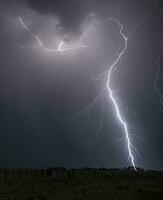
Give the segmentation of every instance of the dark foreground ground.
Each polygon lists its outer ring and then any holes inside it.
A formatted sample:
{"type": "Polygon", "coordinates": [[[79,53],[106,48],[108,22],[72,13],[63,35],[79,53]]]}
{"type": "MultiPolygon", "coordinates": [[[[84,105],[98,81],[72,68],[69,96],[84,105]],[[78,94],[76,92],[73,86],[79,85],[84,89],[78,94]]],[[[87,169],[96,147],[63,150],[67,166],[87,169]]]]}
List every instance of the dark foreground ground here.
{"type": "Polygon", "coordinates": [[[39,177],[28,177],[24,178],[20,177],[0,179],[0,200],[48,200],[163,200],[163,180],[162,176],[153,177],[149,176],[146,177],[142,176],[134,177],[130,176],[128,177],[102,177],[94,178],[96,177],[88,178],[76,178],[70,179],[65,178],[39,177]]]}

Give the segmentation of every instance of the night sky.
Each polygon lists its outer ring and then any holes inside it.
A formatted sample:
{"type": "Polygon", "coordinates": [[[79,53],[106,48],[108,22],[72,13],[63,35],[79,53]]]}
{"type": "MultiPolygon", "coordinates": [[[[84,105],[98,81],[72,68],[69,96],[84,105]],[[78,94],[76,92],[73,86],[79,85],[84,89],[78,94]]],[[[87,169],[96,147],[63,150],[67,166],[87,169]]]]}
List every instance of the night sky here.
{"type": "MultiPolygon", "coordinates": [[[[158,109],[160,105],[160,99],[154,88],[154,81],[156,77],[158,59],[163,51],[160,47],[163,36],[163,3],[152,0],[88,0],[27,0],[0,0],[0,7],[0,167],[15,168],[31,167],[36,168],[44,168],[56,166],[68,167],[122,167],[130,165],[126,144],[120,139],[124,137],[124,131],[117,119],[114,108],[107,91],[100,97],[91,111],[85,115],[81,114],[106,85],[107,75],[103,75],[99,80],[94,80],[97,75],[108,70],[107,66],[112,63],[116,56],[118,48],[122,49],[124,44],[123,38],[120,34],[120,28],[114,21],[104,21],[110,17],[117,19],[124,26],[123,33],[127,36],[133,29],[134,31],[128,41],[127,49],[121,60],[117,65],[111,79],[111,84],[116,96],[122,114],[130,128],[131,140],[141,156],[135,154],[135,161],[137,166],[150,169],[163,169],[163,161],[162,157],[163,147],[163,113],[158,109]],[[82,41],[88,47],[61,53],[48,53],[38,46],[37,42],[31,35],[19,22],[19,15],[24,21],[41,40],[47,48],[57,48],[58,43],[63,40],[68,46],[82,41]],[[98,20],[99,24],[92,22],[98,20]]],[[[163,60],[161,56],[159,61],[160,69],[160,75],[156,85],[163,94],[163,73],[162,68],[163,60]]]]}

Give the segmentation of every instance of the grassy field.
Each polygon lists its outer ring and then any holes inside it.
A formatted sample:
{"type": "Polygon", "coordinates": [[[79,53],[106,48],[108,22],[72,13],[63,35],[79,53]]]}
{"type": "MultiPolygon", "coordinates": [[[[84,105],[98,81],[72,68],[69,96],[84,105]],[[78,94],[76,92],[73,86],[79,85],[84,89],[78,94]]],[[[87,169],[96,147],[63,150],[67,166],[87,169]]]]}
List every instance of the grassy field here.
{"type": "Polygon", "coordinates": [[[0,200],[62,200],[163,200],[163,178],[159,177],[145,177],[143,176],[135,177],[129,176],[131,177],[115,177],[87,178],[61,179],[40,177],[34,178],[30,177],[26,178],[6,178],[0,179],[0,200]]]}

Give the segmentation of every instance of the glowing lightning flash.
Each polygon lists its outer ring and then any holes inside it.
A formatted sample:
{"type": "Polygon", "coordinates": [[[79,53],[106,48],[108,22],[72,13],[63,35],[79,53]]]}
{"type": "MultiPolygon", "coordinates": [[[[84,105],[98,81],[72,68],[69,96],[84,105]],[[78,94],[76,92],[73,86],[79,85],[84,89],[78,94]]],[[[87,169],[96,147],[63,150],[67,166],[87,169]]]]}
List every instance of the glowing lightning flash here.
{"type": "MultiPolygon", "coordinates": [[[[50,53],[59,52],[63,52],[67,51],[74,50],[81,48],[84,48],[88,46],[81,44],[74,46],[70,47],[72,46],[65,48],[63,48],[64,42],[65,41],[61,41],[59,44],[57,49],[52,49],[46,48],[40,38],[32,32],[32,31],[23,21],[21,17],[18,17],[18,19],[21,24],[30,34],[37,42],[40,47],[45,51],[50,53]]],[[[17,45],[21,48],[27,48],[32,46],[33,45],[29,46],[31,45],[25,46],[20,46],[19,44],[17,45]]]]}
{"type": "MultiPolygon", "coordinates": [[[[110,18],[107,20],[111,20],[117,23],[117,24],[120,28],[120,33],[124,40],[125,44],[125,46],[121,52],[115,60],[113,64],[112,64],[108,73],[107,87],[103,89],[101,93],[107,88],[111,99],[113,104],[116,111],[117,116],[119,121],[123,127],[125,132],[125,137],[127,144],[129,155],[132,165],[134,168],[136,170],[134,158],[132,149],[134,148],[132,144],[131,143],[129,135],[128,126],[126,122],[123,119],[121,115],[119,107],[115,98],[112,90],[110,86],[110,81],[112,72],[114,68],[120,60],[124,53],[127,48],[127,42],[128,38],[123,34],[123,26],[119,21],[115,19],[110,18]]],[[[51,52],[62,52],[70,50],[76,49],[87,46],[83,45],[67,48],[64,49],[63,47],[64,43],[63,41],[60,42],[57,49],[50,49],[45,47],[39,37],[33,33],[31,29],[24,23],[21,17],[18,18],[21,24],[32,36],[37,42],[39,46],[43,48],[44,51],[51,52]]],[[[95,101],[98,99],[97,97],[95,101]]]]}
{"type": "MultiPolygon", "coordinates": [[[[131,137],[130,139],[131,134],[129,132],[129,127],[126,121],[124,120],[122,115],[117,101],[115,95],[114,96],[115,91],[113,91],[110,85],[111,80],[111,76],[113,72],[113,70],[116,70],[116,67],[125,53],[127,49],[128,44],[128,40],[129,38],[135,31],[150,15],[154,8],[158,5],[159,1],[160,0],[156,0],[154,7],[152,8],[148,14],[144,16],[144,17],[133,29],[126,37],[123,31],[124,26],[116,19],[112,18],[109,18],[105,21],[112,21],[116,23],[120,28],[120,34],[124,41],[124,46],[122,50],[118,49],[117,54],[116,52],[115,58],[112,64],[108,66],[107,67],[107,71],[100,74],[97,78],[97,80],[105,74],[107,74],[107,81],[106,85],[100,93],[93,101],[83,112],[79,113],[80,114],[89,114],[98,100],[103,94],[106,89],[108,90],[109,96],[111,100],[116,113],[117,118],[121,125],[122,125],[124,132],[125,135],[123,139],[125,139],[127,146],[130,161],[135,171],[137,170],[136,167],[135,162],[134,153],[138,153],[137,149],[135,148],[131,142],[131,137]]],[[[37,42],[38,44],[44,51],[52,53],[55,52],[61,52],[78,49],[79,48],[86,47],[86,45],[80,45],[72,47],[67,48],[63,48],[64,42],[65,41],[60,42],[57,49],[52,49],[46,48],[43,44],[43,43],[38,36],[34,34],[30,28],[26,26],[21,17],[18,18],[21,24],[31,35],[37,42]]],[[[157,81],[159,78],[160,69],[160,65],[158,63],[157,67],[158,65],[157,75],[154,81],[155,86],[155,90],[160,97],[160,102],[161,104],[160,109],[162,108],[163,104],[163,96],[160,92],[157,87],[157,81]]],[[[98,25],[103,24],[101,22],[95,21],[94,23],[98,25]]],[[[25,48],[27,46],[25,46],[21,48],[25,48]]],[[[160,61],[160,56],[159,59],[160,61]]]]}

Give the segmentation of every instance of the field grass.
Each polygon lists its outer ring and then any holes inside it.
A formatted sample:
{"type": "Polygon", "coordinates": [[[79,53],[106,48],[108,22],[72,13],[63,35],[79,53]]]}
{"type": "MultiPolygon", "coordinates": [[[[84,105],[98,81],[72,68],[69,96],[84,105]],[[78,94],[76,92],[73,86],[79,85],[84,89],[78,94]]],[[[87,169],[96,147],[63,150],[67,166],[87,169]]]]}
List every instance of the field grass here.
{"type": "Polygon", "coordinates": [[[23,177],[7,178],[0,178],[0,200],[163,200],[163,178],[159,177],[150,177],[138,176],[134,177],[130,176],[126,177],[117,177],[85,178],[75,178],[71,179],[65,178],[56,179],[58,178],[33,177],[21,178],[23,177]]]}

